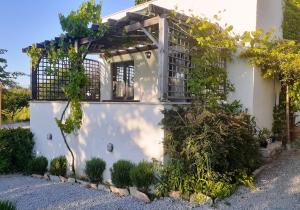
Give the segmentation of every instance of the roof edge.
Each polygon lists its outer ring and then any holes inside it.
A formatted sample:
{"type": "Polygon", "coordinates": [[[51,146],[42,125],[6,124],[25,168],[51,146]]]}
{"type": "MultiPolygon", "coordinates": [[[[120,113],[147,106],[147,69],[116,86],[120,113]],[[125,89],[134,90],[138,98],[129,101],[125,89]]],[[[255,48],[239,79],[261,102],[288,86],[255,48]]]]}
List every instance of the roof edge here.
{"type": "Polygon", "coordinates": [[[102,21],[106,21],[112,17],[116,15],[120,14],[134,10],[139,10],[144,8],[153,3],[159,1],[157,0],[152,0],[141,4],[130,7],[126,9],[121,10],[117,12],[115,12],[109,15],[102,17],[102,21]]]}

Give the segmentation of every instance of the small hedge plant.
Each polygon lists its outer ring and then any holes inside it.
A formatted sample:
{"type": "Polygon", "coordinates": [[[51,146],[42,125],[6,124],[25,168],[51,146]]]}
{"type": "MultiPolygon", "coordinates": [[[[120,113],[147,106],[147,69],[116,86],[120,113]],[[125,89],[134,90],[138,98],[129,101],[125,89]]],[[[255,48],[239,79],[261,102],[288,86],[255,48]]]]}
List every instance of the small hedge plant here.
{"type": "Polygon", "coordinates": [[[40,157],[35,157],[29,162],[27,172],[31,174],[37,174],[44,175],[44,174],[47,170],[48,162],[47,158],[43,156],[38,156],[40,157]]]}
{"type": "Polygon", "coordinates": [[[94,183],[98,183],[102,182],[103,178],[103,173],[106,167],[106,162],[99,158],[93,158],[90,160],[86,161],[85,172],[85,173],[90,181],[94,183]]]}
{"type": "Polygon", "coordinates": [[[67,172],[67,160],[65,156],[60,156],[58,157],[53,159],[50,164],[50,172],[52,175],[61,176],[66,176],[67,172]]]}
{"type": "Polygon", "coordinates": [[[123,188],[126,187],[131,186],[130,172],[135,166],[132,162],[125,160],[120,160],[113,164],[113,165],[111,169],[111,175],[112,183],[117,187],[123,188]]]}
{"type": "Polygon", "coordinates": [[[8,201],[0,201],[0,210],[16,210],[16,208],[14,204],[12,202],[8,201]]]}
{"type": "Polygon", "coordinates": [[[155,178],[154,177],[154,173],[153,164],[149,162],[143,161],[142,161],[135,167],[131,169],[130,173],[130,177],[132,184],[138,188],[140,190],[144,192],[147,192],[149,188],[154,182],[155,178]]]}
{"type": "Polygon", "coordinates": [[[33,136],[29,129],[18,128],[16,129],[1,129],[0,132],[0,174],[6,173],[23,172],[25,171],[27,166],[29,162],[33,156],[33,149],[34,145],[33,136]]]}

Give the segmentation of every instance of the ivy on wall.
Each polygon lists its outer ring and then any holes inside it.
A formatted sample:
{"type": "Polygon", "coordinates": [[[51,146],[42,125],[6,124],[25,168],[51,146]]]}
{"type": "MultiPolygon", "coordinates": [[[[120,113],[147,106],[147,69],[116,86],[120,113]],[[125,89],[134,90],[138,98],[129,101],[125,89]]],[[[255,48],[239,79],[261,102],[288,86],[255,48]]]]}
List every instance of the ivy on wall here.
{"type": "Polygon", "coordinates": [[[284,3],[283,24],[282,22],[283,38],[286,39],[295,40],[299,42],[300,40],[300,0],[285,0],[284,3]]]}

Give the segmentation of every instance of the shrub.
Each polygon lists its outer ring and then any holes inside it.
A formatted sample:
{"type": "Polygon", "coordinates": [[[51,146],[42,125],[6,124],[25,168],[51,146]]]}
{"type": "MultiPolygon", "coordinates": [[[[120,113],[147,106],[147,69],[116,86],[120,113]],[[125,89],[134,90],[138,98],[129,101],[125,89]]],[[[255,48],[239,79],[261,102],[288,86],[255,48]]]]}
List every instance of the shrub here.
{"type": "Polygon", "coordinates": [[[266,148],[268,144],[268,141],[267,140],[271,138],[271,130],[270,132],[267,128],[263,128],[261,131],[260,129],[257,136],[260,143],[260,146],[266,148]]]}
{"type": "Polygon", "coordinates": [[[52,175],[61,176],[66,176],[67,170],[67,160],[65,156],[60,156],[58,157],[53,159],[50,164],[50,172],[52,175]]]}
{"type": "Polygon", "coordinates": [[[16,129],[1,129],[0,132],[0,173],[24,172],[28,163],[33,157],[33,149],[34,145],[33,136],[29,129],[18,128],[16,129]]]}
{"type": "Polygon", "coordinates": [[[12,202],[8,201],[0,201],[0,209],[3,210],[16,210],[16,208],[14,204],[12,202]]]}
{"type": "Polygon", "coordinates": [[[196,105],[187,107],[178,107],[164,112],[165,116],[162,123],[166,131],[166,136],[164,140],[165,151],[171,158],[184,160],[187,168],[197,161],[206,155],[210,159],[212,170],[221,173],[234,172],[238,170],[246,170],[249,172],[255,169],[259,166],[260,161],[259,144],[259,140],[255,137],[256,131],[254,118],[243,112],[237,112],[228,108],[223,107],[208,109],[209,108],[197,107],[196,105]]]}
{"type": "Polygon", "coordinates": [[[113,165],[111,169],[111,175],[112,183],[117,187],[122,187],[122,188],[126,187],[131,186],[130,171],[131,169],[135,167],[135,166],[132,162],[124,160],[120,160],[113,164],[113,165]]]}
{"type": "Polygon", "coordinates": [[[33,174],[38,174],[43,175],[47,170],[48,165],[48,161],[46,157],[42,156],[38,157],[36,157],[31,160],[28,165],[28,170],[27,168],[28,173],[33,174]]]}
{"type": "Polygon", "coordinates": [[[106,165],[106,164],[102,159],[98,158],[92,158],[91,160],[87,161],[86,160],[85,173],[91,182],[96,183],[102,182],[103,177],[103,173],[105,169],[106,165]]]}
{"type": "Polygon", "coordinates": [[[145,161],[141,161],[137,166],[132,168],[130,171],[130,177],[132,184],[142,191],[147,192],[148,189],[150,185],[152,185],[154,182],[154,177],[153,164],[145,161]]]}
{"type": "Polygon", "coordinates": [[[221,198],[228,197],[235,189],[237,185],[241,183],[252,187],[253,181],[250,176],[251,172],[258,167],[260,163],[259,140],[256,135],[256,126],[254,118],[241,110],[241,106],[237,102],[227,105],[218,105],[210,107],[204,107],[198,104],[194,104],[187,106],[179,106],[164,111],[165,117],[162,122],[166,133],[164,144],[165,151],[168,156],[170,161],[162,167],[159,172],[160,176],[159,183],[157,187],[159,195],[165,195],[171,191],[180,191],[182,195],[190,195],[196,193],[202,193],[215,199],[217,197],[221,198]]]}

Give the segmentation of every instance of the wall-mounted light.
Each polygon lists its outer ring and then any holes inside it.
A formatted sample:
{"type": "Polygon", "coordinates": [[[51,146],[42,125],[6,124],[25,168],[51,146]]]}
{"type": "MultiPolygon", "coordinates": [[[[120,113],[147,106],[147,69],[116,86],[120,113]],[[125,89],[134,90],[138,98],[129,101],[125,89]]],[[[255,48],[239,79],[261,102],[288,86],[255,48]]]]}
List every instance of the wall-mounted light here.
{"type": "Polygon", "coordinates": [[[113,150],[114,148],[112,143],[108,143],[107,146],[107,151],[109,152],[113,152],[113,150]]]}
{"type": "Polygon", "coordinates": [[[53,134],[49,133],[47,135],[47,140],[52,140],[52,135],[53,134]]]}
{"type": "Polygon", "coordinates": [[[151,51],[146,51],[145,54],[147,59],[150,59],[152,54],[151,51]]]}

